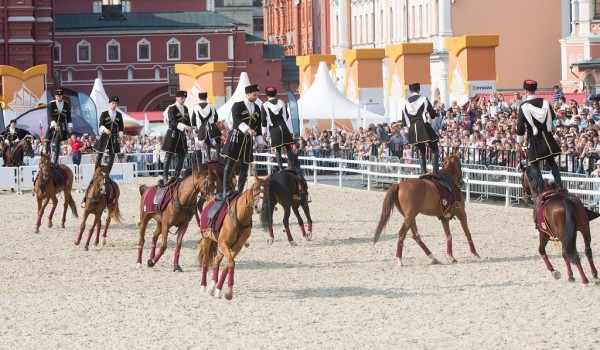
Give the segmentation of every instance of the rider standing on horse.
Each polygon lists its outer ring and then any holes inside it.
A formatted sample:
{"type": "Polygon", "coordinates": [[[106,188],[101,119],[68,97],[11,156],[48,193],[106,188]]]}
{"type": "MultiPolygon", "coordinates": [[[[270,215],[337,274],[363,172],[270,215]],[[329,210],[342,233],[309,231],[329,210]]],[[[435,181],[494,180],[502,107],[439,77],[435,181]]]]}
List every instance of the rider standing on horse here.
{"type": "Polygon", "coordinates": [[[187,97],[187,91],[177,91],[176,96],[176,103],[169,106],[167,110],[168,122],[168,127],[161,150],[166,152],[163,174],[163,183],[167,183],[170,168],[173,156],[177,155],[177,161],[175,169],[175,179],[180,176],[188,149],[188,145],[186,132],[193,132],[192,122],[187,108],[184,104],[187,97]]]}
{"type": "Polygon", "coordinates": [[[6,164],[7,157],[6,156],[9,151],[14,146],[18,143],[19,139],[18,134],[16,127],[16,120],[12,119],[8,128],[2,133],[3,140],[4,138],[3,158],[6,164]]]}
{"type": "Polygon", "coordinates": [[[208,93],[204,92],[201,92],[197,95],[200,101],[198,105],[194,106],[192,117],[193,125],[198,128],[198,141],[206,146],[206,155],[203,162],[208,162],[211,158],[211,149],[213,146],[212,142],[215,142],[214,146],[217,154],[217,160],[220,156],[221,150],[221,138],[222,134],[216,123],[218,120],[218,115],[214,106],[207,102],[208,93]]]}
{"type": "Polygon", "coordinates": [[[528,143],[527,156],[527,160],[533,171],[537,172],[541,178],[542,175],[539,162],[544,159],[550,167],[556,185],[562,187],[561,175],[557,164],[554,157],[560,155],[561,151],[559,146],[552,134],[553,128],[553,121],[556,117],[554,112],[550,104],[546,99],[537,97],[534,92],[537,90],[537,82],[533,80],[525,80],[523,85],[526,95],[519,109],[517,127],[517,143],[521,143],[526,131],[525,127],[527,126],[527,137],[528,143]]]}
{"type": "Polygon", "coordinates": [[[119,102],[119,97],[111,97],[109,101],[109,109],[103,112],[100,117],[99,124],[99,129],[101,136],[94,147],[94,150],[98,153],[95,165],[96,170],[102,163],[105,150],[108,149],[109,158],[107,166],[108,174],[111,172],[114,161],[115,154],[120,153],[120,148],[119,139],[123,137],[123,132],[124,126],[122,114],[117,109],[119,102]]]}
{"type": "Polygon", "coordinates": [[[413,145],[418,149],[421,161],[421,174],[427,174],[426,159],[426,144],[429,144],[430,150],[433,155],[433,172],[437,173],[439,169],[439,161],[438,144],[439,138],[428,121],[425,111],[428,113],[430,118],[435,118],[437,114],[428,98],[419,94],[420,90],[420,83],[414,83],[409,85],[409,90],[411,94],[408,99],[403,112],[403,119],[408,128],[408,144],[413,145]]]}
{"type": "Polygon", "coordinates": [[[239,180],[237,186],[238,191],[242,192],[247,178],[249,165],[253,159],[253,139],[255,136],[259,152],[262,152],[264,145],[261,130],[261,122],[259,106],[255,102],[257,99],[259,90],[258,85],[250,85],[245,88],[246,96],[244,100],[234,103],[231,112],[231,116],[228,122],[231,127],[222,155],[226,158],[223,181],[223,195],[225,196],[231,189],[231,179],[235,164],[239,161],[240,167],[239,180]]]}
{"type": "Polygon", "coordinates": [[[48,110],[50,121],[50,125],[45,136],[46,142],[46,153],[49,154],[51,150],[51,143],[54,147],[53,162],[57,166],[60,152],[60,145],[62,141],[68,141],[68,133],[71,133],[73,129],[71,114],[71,108],[69,103],[63,99],[63,90],[58,87],[55,91],[55,100],[50,101],[48,105],[48,110]]]}
{"type": "Polygon", "coordinates": [[[269,100],[261,106],[261,119],[262,133],[263,135],[270,134],[270,146],[276,150],[276,157],[279,169],[279,171],[283,170],[282,161],[282,148],[285,148],[288,156],[291,152],[291,145],[293,141],[288,124],[289,120],[287,115],[285,103],[281,100],[276,98],[277,93],[277,89],[273,87],[269,87],[265,90],[265,94],[269,97],[269,100]]]}

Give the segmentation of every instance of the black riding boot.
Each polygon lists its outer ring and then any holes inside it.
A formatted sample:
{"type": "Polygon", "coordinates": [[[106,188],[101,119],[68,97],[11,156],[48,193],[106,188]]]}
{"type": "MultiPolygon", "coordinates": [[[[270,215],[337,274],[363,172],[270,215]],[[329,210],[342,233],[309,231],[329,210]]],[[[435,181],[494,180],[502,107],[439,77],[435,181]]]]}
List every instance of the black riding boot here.
{"type": "Polygon", "coordinates": [[[423,151],[420,155],[421,163],[420,165],[421,169],[421,173],[422,175],[427,173],[427,165],[426,156],[424,152],[423,151]]]}
{"type": "Polygon", "coordinates": [[[97,155],[97,159],[95,164],[95,168],[93,169],[97,169],[101,166],[104,155],[104,153],[98,153],[97,155]]]}
{"type": "Polygon", "coordinates": [[[552,166],[551,167],[551,172],[554,178],[555,182],[555,183],[559,188],[563,188],[560,171],[557,165],[556,164],[552,166]]]}
{"type": "Polygon", "coordinates": [[[436,152],[434,153],[433,154],[433,162],[432,160],[433,173],[437,173],[439,169],[439,154],[440,153],[436,152]]]}
{"type": "MultiPolygon", "coordinates": [[[[215,145],[216,153],[216,159],[218,160],[220,158],[221,150],[221,141],[219,140],[217,141],[216,142],[216,147],[215,145]]],[[[209,158],[210,160],[210,155],[209,158]]]]}
{"type": "Polygon", "coordinates": [[[231,183],[232,174],[235,163],[233,160],[228,158],[225,165],[224,169],[223,184],[223,197],[225,197],[227,193],[231,191],[232,190],[231,183]]]}
{"type": "Polygon", "coordinates": [[[242,162],[240,168],[240,173],[238,179],[237,188],[238,192],[242,192],[244,188],[247,179],[248,173],[248,164],[244,164],[242,160],[242,162]]]}
{"type": "Polygon", "coordinates": [[[164,164],[163,175],[163,181],[165,185],[168,181],[168,177],[169,171],[171,165],[173,153],[167,153],[164,164]]]}
{"type": "Polygon", "coordinates": [[[110,175],[114,162],[115,155],[110,152],[109,153],[109,159],[107,165],[107,174],[110,175]]]}
{"type": "Polygon", "coordinates": [[[175,170],[175,177],[178,178],[180,177],[183,166],[185,159],[185,154],[178,154],[177,157],[177,162],[175,170]]]}
{"type": "Polygon", "coordinates": [[[276,158],[278,166],[278,171],[282,171],[283,170],[282,161],[282,151],[281,147],[278,147],[276,150],[276,158]]]}

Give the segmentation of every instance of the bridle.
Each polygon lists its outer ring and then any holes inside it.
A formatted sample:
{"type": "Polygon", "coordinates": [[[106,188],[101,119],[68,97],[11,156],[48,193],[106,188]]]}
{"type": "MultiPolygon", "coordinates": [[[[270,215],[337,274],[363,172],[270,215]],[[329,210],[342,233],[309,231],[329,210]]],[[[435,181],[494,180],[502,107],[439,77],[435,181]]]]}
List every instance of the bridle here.
{"type": "MultiPolygon", "coordinates": [[[[243,215],[246,215],[246,209],[253,209],[253,213],[258,213],[265,209],[265,184],[262,182],[258,182],[258,186],[255,184],[251,187],[249,193],[247,192],[246,196],[250,195],[252,201],[247,201],[246,205],[244,208],[243,215]],[[258,187],[258,191],[258,195],[256,195],[256,187],[258,187]]],[[[231,210],[231,207],[228,208],[228,213],[236,224],[238,237],[244,229],[252,227],[252,215],[250,215],[249,223],[243,225],[238,218],[237,211],[237,204],[239,197],[235,200],[234,211],[231,210]]]]}
{"type": "MultiPolygon", "coordinates": [[[[103,196],[105,196],[107,191],[107,179],[105,171],[101,171],[96,175],[96,179],[94,181],[95,186],[97,195],[93,197],[89,197],[86,192],[86,203],[90,202],[89,203],[94,205],[94,208],[103,196]],[[100,178],[100,181],[98,181],[98,178],[100,178]]],[[[91,192],[90,190],[88,193],[91,192]]]]}
{"type": "MultiPolygon", "coordinates": [[[[204,179],[200,185],[196,185],[198,180],[196,175],[191,175],[193,176],[192,183],[194,189],[198,191],[199,194],[201,194],[200,198],[206,198],[209,194],[210,187],[212,183],[214,189],[213,193],[216,191],[215,180],[211,182],[209,178],[214,175],[209,172],[204,178],[204,179]]],[[[181,182],[177,185],[174,196],[174,202],[177,209],[189,215],[195,210],[197,206],[197,202],[198,198],[196,198],[191,205],[184,205],[179,198],[179,189],[181,182]]]]}

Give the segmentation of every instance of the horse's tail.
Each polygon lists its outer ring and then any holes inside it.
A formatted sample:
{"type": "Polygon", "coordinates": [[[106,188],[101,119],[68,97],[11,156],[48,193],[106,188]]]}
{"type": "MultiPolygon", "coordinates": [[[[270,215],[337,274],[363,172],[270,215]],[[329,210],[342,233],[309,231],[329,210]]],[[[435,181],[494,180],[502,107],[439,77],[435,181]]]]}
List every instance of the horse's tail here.
{"type": "Polygon", "coordinates": [[[69,195],[69,199],[68,206],[70,207],[72,214],[75,218],[78,218],[77,206],[76,205],[72,195],[69,195]]]}
{"type": "Polygon", "coordinates": [[[572,263],[576,265],[580,263],[580,259],[576,247],[577,228],[575,206],[572,201],[567,198],[564,199],[567,199],[563,201],[565,206],[565,223],[563,237],[562,241],[563,247],[563,253],[566,258],[572,263]]]}
{"type": "MultiPolygon", "coordinates": [[[[120,192],[117,192],[117,196],[116,199],[115,204],[112,209],[111,215],[114,220],[120,225],[122,226],[124,225],[123,220],[123,218],[120,212],[119,202],[119,198],[120,192]]],[[[119,191],[117,187],[116,189],[118,191],[119,191]]]]}
{"type": "Polygon", "coordinates": [[[140,185],[138,189],[141,196],[143,196],[144,192],[147,190],[148,186],[144,185],[140,185]]]}
{"type": "Polygon", "coordinates": [[[378,225],[374,234],[374,243],[377,242],[383,230],[386,226],[388,221],[389,221],[390,215],[395,205],[399,205],[398,196],[399,184],[394,184],[388,189],[384,200],[380,219],[378,225]]]}
{"type": "Polygon", "coordinates": [[[198,257],[198,262],[201,267],[205,258],[208,258],[204,263],[209,266],[213,264],[215,256],[217,251],[215,246],[213,250],[212,247],[217,244],[210,239],[211,238],[202,237],[198,245],[199,250],[198,257]]]}
{"type": "Polygon", "coordinates": [[[274,196],[272,192],[273,186],[271,185],[273,181],[269,181],[267,188],[268,194],[265,201],[264,205],[265,205],[264,209],[260,212],[260,223],[265,231],[269,231],[272,227],[272,218],[271,203],[275,199],[271,197],[274,196]]]}

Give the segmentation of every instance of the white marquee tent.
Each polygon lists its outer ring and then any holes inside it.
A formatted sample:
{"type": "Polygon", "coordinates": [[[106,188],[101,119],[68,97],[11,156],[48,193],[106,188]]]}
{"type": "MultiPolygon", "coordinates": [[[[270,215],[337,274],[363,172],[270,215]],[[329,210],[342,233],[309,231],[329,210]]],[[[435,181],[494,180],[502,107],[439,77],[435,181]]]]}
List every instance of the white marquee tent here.
{"type": "Polygon", "coordinates": [[[300,125],[304,125],[301,129],[301,134],[304,134],[304,128],[313,125],[325,125],[317,121],[329,121],[330,127],[343,127],[355,129],[368,123],[378,123],[389,122],[389,119],[381,115],[366,110],[345,97],[334,84],[329,73],[328,68],[325,62],[320,62],[314,81],[310,88],[303,95],[298,101],[300,125]],[[310,121],[305,125],[303,121],[310,121]]]}
{"type": "MultiPolygon", "coordinates": [[[[97,111],[97,115],[99,121],[101,113],[108,109],[108,102],[109,98],[103,86],[102,79],[96,77],[90,96],[96,105],[97,111]]],[[[119,108],[117,106],[117,110],[122,114],[124,123],[131,124],[144,125],[139,121],[138,121],[119,108]]]]}
{"type": "MultiPolygon", "coordinates": [[[[236,89],[232,95],[227,101],[224,105],[217,109],[220,121],[228,120],[231,113],[231,109],[234,103],[241,101],[245,98],[245,87],[251,85],[247,72],[241,72],[236,89]]],[[[263,104],[259,97],[256,101],[256,103],[259,107],[263,104]]]]}

